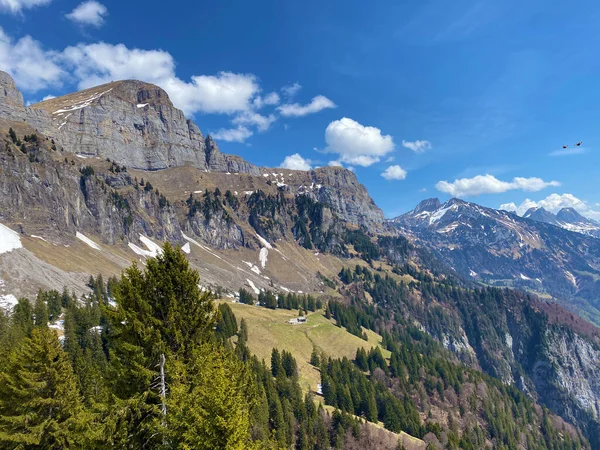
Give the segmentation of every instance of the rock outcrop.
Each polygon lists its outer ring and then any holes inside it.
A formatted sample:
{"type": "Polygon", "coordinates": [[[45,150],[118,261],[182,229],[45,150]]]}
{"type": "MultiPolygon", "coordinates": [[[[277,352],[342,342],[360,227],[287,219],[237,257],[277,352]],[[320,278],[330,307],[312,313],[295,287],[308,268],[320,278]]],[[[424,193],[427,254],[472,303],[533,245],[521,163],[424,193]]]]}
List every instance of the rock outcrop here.
{"type": "Polygon", "coordinates": [[[0,71],[0,117],[10,120],[24,120],[26,116],[25,108],[22,94],[17,88],[13,79],[7,72],[0,71]]]}
{"type": "Polygon", "coordinates": [[[131,168],[146,170],[156,170],[186,165],[205,170],[226,171],[228,163],[233,167],[256,173],[258,169],[250,164],[239,164],[237,158],[221,154],[212,163],[206,150],[207,142],[196,124],[185,117],[182,111],[174,107],[165,91],[154,85],[137,81],[128,80],[114,82],[75,93],[41,102],[28,108],[28,121],[43,134],[52,138],[67,151],[85,155],[107,158],[131,168]]]}

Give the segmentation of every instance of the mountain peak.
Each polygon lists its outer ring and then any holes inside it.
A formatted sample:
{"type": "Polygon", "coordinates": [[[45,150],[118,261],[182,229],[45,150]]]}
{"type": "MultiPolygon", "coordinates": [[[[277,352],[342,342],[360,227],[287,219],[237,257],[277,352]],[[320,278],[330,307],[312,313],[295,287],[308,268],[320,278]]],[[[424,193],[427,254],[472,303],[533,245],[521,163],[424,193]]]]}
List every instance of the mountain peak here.
{"type": "Polygon", "coordinates": [[[523,218],[554,225],[558,225],[558,221],[556,216],[542,207],[532,207],[527,210],[523,216],[523,218]]]}
{"type": "Polygon", "coordinates": [[[432,212],[440,208],[441,204],[440,200],[437,198],[430,198],[422,201],[416,206],[413,212],[415,213],[419,213],[425,211],[432,212]]]}

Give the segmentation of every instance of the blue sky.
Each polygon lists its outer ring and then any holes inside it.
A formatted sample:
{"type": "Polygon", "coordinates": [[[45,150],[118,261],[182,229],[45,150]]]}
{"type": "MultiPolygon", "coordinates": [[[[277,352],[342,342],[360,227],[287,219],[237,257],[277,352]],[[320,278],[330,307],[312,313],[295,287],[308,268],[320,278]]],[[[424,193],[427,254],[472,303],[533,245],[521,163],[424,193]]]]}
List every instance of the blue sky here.
{"type": "Polygon", "coordinates": [[[537,204],[554,211],[563,206],[574,206],[586,215],[600,219],[598,136],[600,59],[598,55],[600,6],[595,2],[490,1],[420,2],[307,1],[299,2],[269,1],[158,2],[153,0],[82,2],[66,0],[0,0],[0,68],[12,74],[29,102],[115,79],[137,78],[156,83],[167,90],[176,105],[192,116],[203,132],[216,135],[221,149],[260,165],[302,167],[340,163],[353,169],[389,218],[410,209],[423,198],[438,196],[443,200],[455,195],[492,207],[525,207],[537,204]],[[568,144],[566,155],[552,156],[568,144]]]}

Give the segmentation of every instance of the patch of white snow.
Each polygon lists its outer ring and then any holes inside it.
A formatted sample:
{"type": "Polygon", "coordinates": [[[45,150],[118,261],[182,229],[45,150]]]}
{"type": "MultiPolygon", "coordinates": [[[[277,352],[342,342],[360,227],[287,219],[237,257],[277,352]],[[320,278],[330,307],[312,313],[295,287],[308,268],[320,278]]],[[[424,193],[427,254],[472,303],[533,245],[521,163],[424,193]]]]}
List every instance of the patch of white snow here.
{"type": "Polygon", "coordinates": [[[259,290],[251,280],[247,279],[248,284],[253,290],[256,295],[260,294],[261,291],[259,290]]]}
{"type": "Polygon", "coordinates": [[[273,249],[272,245],[265,239],[263,237],[256,233],[257,238],[258,238],[262,245],[268,249],[273,249]]]}
{"type": "Polygon", "coordinates": [[[101,250],[101,248],[93,241],[78,231],[76,234],[77,239],[81,240],[82,241],[92,248],[96,250],[101,250]]]}
{"type": "Polygon", "coordinates": [[[266,247],[262,247],[259,254],[259,258],[261,265],[262,269],[265,269],[267,261],[268,255],[268,250],[266,247]]]}
{"type": "Polygon", "coordinates": [[[1,224],[0,225],[0,254],[7,253],[18,248],[22,248],[22,244],[18,233],[7,227],[1,224]]]}

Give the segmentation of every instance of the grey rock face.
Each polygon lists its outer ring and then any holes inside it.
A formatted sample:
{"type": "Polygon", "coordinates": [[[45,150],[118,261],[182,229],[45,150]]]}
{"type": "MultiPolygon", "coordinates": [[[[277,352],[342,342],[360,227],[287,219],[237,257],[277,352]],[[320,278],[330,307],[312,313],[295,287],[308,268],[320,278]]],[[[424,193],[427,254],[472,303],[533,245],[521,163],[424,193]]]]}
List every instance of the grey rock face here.
{"type": "Polygon", "coordinates": [[[202,133],[192,122],[187,120],[182,112],[173,106],[166,92],[156,86],[136,81],[119,81],[39,103],[31,107],[30,121],[40,132],[54,139],[67,151],[110,159],[131,168],[154,170],[187,164],[203,169],[206,165],[202,133]]]}
{"type": "Polygon", "coordinates": [[[0,71],[0,116],[12,120],[23,120],[25,117],[25,110],[22,93],[17,88],[11,76],[5,72],[0,71]]]}
{"type": "Polygon", "coordinates": [[[307,192],[309,187],[317,200],[328,205],[343,221],[365,227],[373,232],[380,231],[384,220],[383,212],[374,202],[363,185],[358,180],[353,172],[339,167],[325,167],[308,172],[311,182],[302,192],[307,192]]]}
{"type": "Polygon", "coordinates": [[[600,359],[600,350],[589,342],[576,335],[570,335],[560,330],[549,329],[546,333],[547,344],[544,350],[544,358],[540,359],[535,363],[532,377],[540,394],[548,403],[556,408],[563,409],[570,419],[574,421],[582,411],[588,411],[596,418],[600,417],[600,368],[597,363],[600,359]],[[570,402],[565,402],[565,398],[570,398],[570,402]]]}
{"type": "Polygon", "coordinates": [[[245,237],[241,228],[235,223],[226,221],[222,214],[213,214],[207,221],[202,214],[198,213],[188,221],[188,232],[199,237],[213,248],[222,249],[229,249],[233,248],[244,247],[245,243],[245,237]]]}
{"type": "Polygon", "coordinates": [[[219,172],[242,173],[258,176],[260,172],[259,168],[249,163],[238,157],[221,153],[215,141],[209,136],[205,140],[204,145],[206,156],[206,161],[208,170],[219,172]]]}
{"type": "Polygon", "coordinates": [[[23,98],[9,74],[0,71],[0,118],[12,120],[24,120],[41,133],[55,140],[58,146],[68,152],[111,159],[121,165],[142,170],[156,170],[187,165],[205,170],[259,175],[259,168],[238,157],[222,154],[212,139],[205,139],[197,125],[185,117],[182,111],[174,107],[165,91],[154,85],[132,80],[118,81],[38,103],[26,108],[23,104],[23,98]]]}

